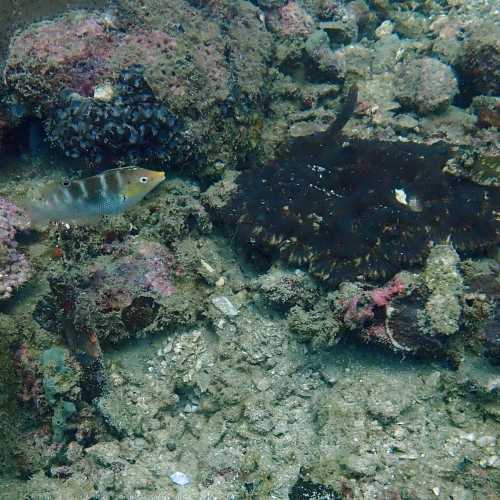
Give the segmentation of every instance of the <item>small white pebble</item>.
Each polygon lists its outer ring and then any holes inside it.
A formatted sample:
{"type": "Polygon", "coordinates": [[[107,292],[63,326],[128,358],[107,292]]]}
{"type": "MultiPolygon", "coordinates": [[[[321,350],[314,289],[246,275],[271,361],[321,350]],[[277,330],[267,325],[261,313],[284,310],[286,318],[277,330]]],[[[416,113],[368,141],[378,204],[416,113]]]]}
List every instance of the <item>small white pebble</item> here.
{"type": "Polygon", "coordinates": [[[231,316],[233,317],[238,315],[238,310],[230,301],[227,297],[222,296],[220,297],[213,297],[211,300],[212,304],[221,312],[227,316],[231,316]]]}
{"type": "Polygon", "coordinates": [[[440,489],[439,487],[436,487],[432,488],[432,490],[435,496],[438,497],[440,494],[440,489]]]}
{"type": "Polygon", "coordinates": [[[375,31],[375,36],[379,39],[385,38],[392,34],[394,27],[393,23],[389,20],[385,20],[375,31]]]}
{"type": "Polygon", "coordinates": [[[176,484],[182,486],[184,486],[190,483],[190,479],[187,475],[182,472],[177,471],[170,475],[170,479],[176,484]]]}
{"type": "Polygon", "coordinates": [[[99,101],[108,102],[112,99],[114,95],[114,91],[113,86],[109,83],[103,83],[105,84],[98,85],[94,90],[93,98],[99,101]]]}
{"type": "Polygon", "coordinates": [[[482,435],[484,436],[479,436],[475,441],[476,444],[481,447],[494,446],[496,442],[496,437],[491,435],[482,435]]]}
{"type": "Polygon", "coordinates": [[[200,262],[204,269],[210,273],[211,274],[215,273],[215,269],[208,263],[202,259],[200,259],[200,262]]]}

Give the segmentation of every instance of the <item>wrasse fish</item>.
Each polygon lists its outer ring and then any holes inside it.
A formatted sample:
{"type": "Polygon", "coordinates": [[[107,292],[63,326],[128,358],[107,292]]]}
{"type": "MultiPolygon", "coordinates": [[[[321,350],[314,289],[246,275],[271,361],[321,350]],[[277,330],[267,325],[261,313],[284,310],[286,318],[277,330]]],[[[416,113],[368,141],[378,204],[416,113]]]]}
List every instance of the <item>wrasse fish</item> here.
{"type": "Polygon", "coordinates": [[[137,167],[124,167],[108,170],[98,175],[79,180],[57,183],[51,183],[44,188],[38,197],[28,203],[26,208],[31,218],[33,225],[42,225],[52,221],[61,221],[77,223],[88,223],[96,221],[102,215],[115,215],[123,212],[140,202],[146,195],[165,179],[165,172],[149,170],[137,167]]]}

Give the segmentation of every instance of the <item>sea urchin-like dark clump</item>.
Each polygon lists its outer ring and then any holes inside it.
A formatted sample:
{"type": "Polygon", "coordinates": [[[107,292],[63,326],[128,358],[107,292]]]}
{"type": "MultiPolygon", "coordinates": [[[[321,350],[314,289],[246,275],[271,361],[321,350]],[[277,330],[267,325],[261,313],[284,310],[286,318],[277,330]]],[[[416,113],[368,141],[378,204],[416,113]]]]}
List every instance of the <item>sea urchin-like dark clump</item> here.
{"type": "Polygon", "coordinates": [[[108,87],[109,98],[87,98],[69,91],[63,93],[59,102],[59,107],[52,118],[47,121],[48,137],[71,158],[86,157],[97,163],[105,161],[125,160],[131,162],[157,161],[161,160],[167,162],[178,161],[188,153],[189,148],[182,132],[183,128],[179,120],[162,104],[157,101],[144,78],[142,67],[136,65],[123,70],[116,84],[108,87]]]}
{"type": "Polygon", "coordinates": [[[498,213],[500,209],[500,194],[497,189],[480,187],[469,181],[445,174],[442,170],[450,154],[448,146],[354,140],[338,137],[330,131],[305,139],[295,140],[279,160],[267,166],[242,172],[236,181],[238,187],[224,211],[225,222],[235,226],[240,241],[268,254],[279,256],[294,265],[305,266],[319,278],[333,283],[363,275],[374,278],[393,275],[403,267],[417,264],[425,258],[431,244],[449,240],[458,251],[471,252],[481,250],[499,241],[498,213]]]}

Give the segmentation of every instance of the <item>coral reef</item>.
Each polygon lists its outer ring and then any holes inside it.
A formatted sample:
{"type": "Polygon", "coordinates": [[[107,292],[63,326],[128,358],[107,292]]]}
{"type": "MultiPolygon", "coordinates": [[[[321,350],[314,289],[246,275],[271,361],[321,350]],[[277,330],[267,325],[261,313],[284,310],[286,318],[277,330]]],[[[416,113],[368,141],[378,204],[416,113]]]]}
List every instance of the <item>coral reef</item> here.
{"type": "MultiPolygon", "coordinates": [[[[0,498],[126,499],[131,498],[326,498],[363,499],[496,498],[500,487],[500,411],[498,366],[500,362],[498,245],[499,177],[495,3],[481,0],[415,1],[357,0],[117,0],[110,11],[76,11],[29,26],[22,25],[12,40],[0,91],[0,128],[4,133],[1,196],[21,201],[45,181],[81,177],[81,171],[131,160],[166,164],[167,181],[131,211],[90,226],[52,225],[47,230],[19,235],[20,245],[35,272],[24,292],[1,304],[0,335],[0,498]],[[52,137],[53,150],[39,151],[41,122],[52,137]]],[[[27,226],[21,221],[4,226],[8,249],[17,252],[15,231],[27,226]]],[[[18,211],[4,203],[7,220],[18,211]]]]}
{"type": "Polygon", "coordinates": [[[29,229],[29,222],[25,214],[17,207],[6,199],[0,198],[0,299],[6,299],[12,296],[13,291],[28,280],[30,273],[30,267],[25,256],[18,252],[15,238],[17,231],[29,229]]]}
{"type": "Polygon", "coordinates": [[[479,345],[493,358],[497,355],[498,331],[498,320],[494,312],[498,294],[495,268],[481,271],[469,263],[465,263],[465,277],[460,268],[460,259],[454,248],[448,245],[436,245],[431,249],[424,268],[420,274],[401,272],[381,287],[374,288],[360,282],[345,282],[313,305],[300,305],[293,307],[288,315],[289,328],[303,341],[310,343],[315,350],[337,343],[341,337],[356,335],[364,342],[372,342],[396,351],[427,356],[446,357],[455,362],[460,355],[459,344],[465,342],[458,333],[466,328],[483,332],[478,338],[479,345]],[[478,283],[479,272],[483,272],[482,283],[478,283]],[[486,290],[485,286],[493,286],[491,290],[486,290]],[[460,336],[461,342],[455,342],[460,336]]]}
{"type": "Polygon", "coordinates": [[[420,275],[404,272],[399,273],[381,287],[371,287],[361,282],[343,282],[335,291],[328,294],[312,305],[298,305],[289,310],[288,321],[291,331],[316,349],[337,343],[342,337],[355,335],[364,342],[372,342],[396,351],[434,357],[446,357],[456,362],[460,349],[456,340],[466,324],[482,332],[478,337],[486,350],[494,351],[496,321],[490,304],[484,302],[484,296],[472,291],[466,294],[465,281],[459,266],[460,260],[455,250],[450,245],[436,245],[431,249],[424,268],[420,275]]]}
{"type": "Polygon", "coordinates": [[[47,124],[48,137],[68,156],[72,158],[84,157],[98,163],[111,163],[118,158],[123,159],[131,163],[160,160],[169,165],[173,163],[181,164],[189,158],[189,146],[183,136],[181,123],[166,107],[156,101],[152,92],[143,77],[143,67],[133,66],[122,71],[114,87],[110,87],[111,95],[106,99],[86,98],[74,93],[65,92],[57,105],[57,110],[47,124]]]}
{"type": "MultiPolygon", "coordinates": [[[[70,103],[58,99],[64,89],[84,97],[101,99],[106,97],[123,70],[138,63],[144,66],[144,76],[156,99],[177,115],[182,115],[191,134],[202,147],[201,156],[209,158],[208,171],[220,163],[233,162],[260,148],[257,139],[261,127],[260,104],[263,99],[268,60],[271,53],[271,39],[257,13],[257,9],[244,1],[229,12],[216,10],[209,15],[183,1],[156,2],[151,0],[140,6],[123,0],[117,15],[108,13],[69,12],[54,20],[35,24],[13,37],[4,71],[9,91],[23,102],[28,102],[44,117],[50,117],[59,106],[70,103]],[[222,18],[227,24],[223,29],[222,18]]],[[[110,135],[103,129],[105,122],[94,124],[92,131],[82,131],[87,138],[92,138],[92,132],[101,137],[110,135]]],[[[77,129],[68,133],[76,137],[81,131],[77,129]]]]}

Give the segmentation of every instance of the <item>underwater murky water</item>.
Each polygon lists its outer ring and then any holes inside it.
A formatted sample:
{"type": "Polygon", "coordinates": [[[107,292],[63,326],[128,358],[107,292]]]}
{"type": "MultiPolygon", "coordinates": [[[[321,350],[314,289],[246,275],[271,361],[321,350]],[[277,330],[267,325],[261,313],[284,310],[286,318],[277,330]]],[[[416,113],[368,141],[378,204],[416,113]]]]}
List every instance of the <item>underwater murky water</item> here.
{"type": "Polygon", "coordinates": [[[0,8],[2,78],[0,85],[0,447],[0,498],[10,499],[451,499],[497,498],[500,487],[500,376],[499,153],[498,149],[500,22],[496,4],[488,1],[404,2],[313,0],[198,1],[184,0],[120,0],[112,2],[74,2],[34,7],[32,1],[0,8]]]}

